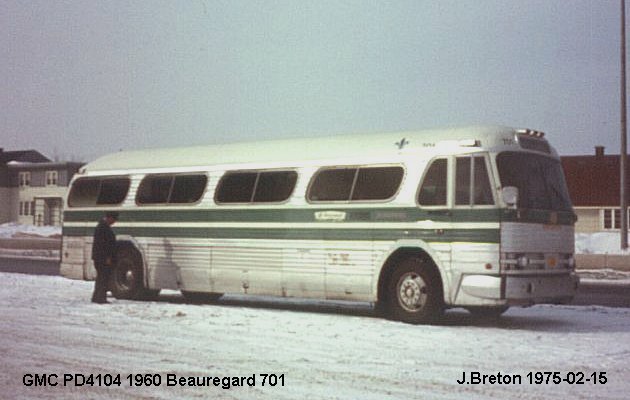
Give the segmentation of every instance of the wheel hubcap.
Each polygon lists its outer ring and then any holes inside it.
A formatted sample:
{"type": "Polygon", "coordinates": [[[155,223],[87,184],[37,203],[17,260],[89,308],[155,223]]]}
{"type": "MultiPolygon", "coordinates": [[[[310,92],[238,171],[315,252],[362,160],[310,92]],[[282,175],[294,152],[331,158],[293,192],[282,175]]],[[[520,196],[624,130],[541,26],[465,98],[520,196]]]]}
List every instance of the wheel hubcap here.
{"type": "Polygon", "coordinates": [[[399,280],[398,285],[398,300],[401,307],[407,311],[414,312],[418,311],[423,308],[426,303],[427,297],[427,287],[425,282],[419,274],[412,272],[404,274],[399,280]]]}
{"type": "Polygon", "coordinates": [[[118,271],[117,277],[117,281],[120,286],[126,288],[130,288],[133,284],[135,277],[134,271],[133,270],[132,265],[128,265],[127,263],[122,263],[118,265],[121,267],[118,271]]]}
{"type": "Polygon", "coordinates": [[[125,274],[125,278],[127,283],[133,282],[134,276],[134,274],[132,270],[127,270],[125,274]]]}

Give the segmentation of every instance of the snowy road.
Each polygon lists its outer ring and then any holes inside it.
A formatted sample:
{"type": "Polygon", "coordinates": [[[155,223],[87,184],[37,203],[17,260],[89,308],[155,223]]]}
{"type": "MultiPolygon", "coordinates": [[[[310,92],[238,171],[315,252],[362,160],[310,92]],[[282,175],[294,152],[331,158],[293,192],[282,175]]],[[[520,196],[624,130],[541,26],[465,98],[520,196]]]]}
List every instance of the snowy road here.
{"type": "Polygon", "coordinates": [[[630,309],[568,306],[544,306],[510,310],[499,322],[480,322],[462,311],[449,311],[439,326],[412,326],[376,318],[367,306],[336,303],[322,306],[312,302],[232,299],[215,305],[185,304],[175,292],[168,293],[157,302],[133,302],[113,300],[109,306],[89,304],[92,283],[58,277],[0,273],[0,304],[2,319],[0,327],[0,398],[103,398],[160,399],[180,398],[275,399],[588,399],[626,399],[630,388],[630,309]],[[167,386],[168,377],[256,377],[256,387],[214,387],[167,386]],[[464,372],[472,373],[521,375],[521,385],[457,384],[464,372]],[[64,374],[121,376],[120,386],[102,387],[85,385],[64,387],[64,374]],[[578,384],[561,383],[529,384],[527,373],[558,371],[561,378],[604,377],[606,382],[578,384]],[[158,387],[129,387],[128,374],[158,374],[161,381],[158,387]],[[284,387],[279,384],[262,386],[263,374],[284,375],[284,387]],[[39,379],[46,373],[46,387],[25,386],[36,373],[39,379]]]}

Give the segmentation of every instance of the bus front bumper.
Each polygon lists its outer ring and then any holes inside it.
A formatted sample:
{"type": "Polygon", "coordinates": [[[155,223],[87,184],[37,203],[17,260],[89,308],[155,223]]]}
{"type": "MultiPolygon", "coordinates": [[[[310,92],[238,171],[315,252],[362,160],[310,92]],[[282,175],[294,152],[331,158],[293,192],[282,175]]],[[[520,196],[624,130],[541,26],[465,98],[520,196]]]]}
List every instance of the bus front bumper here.
{"type": "Polygon", "coordinates": [[[455,305],[467,306],[482,305],[529,305],[543,303],[569,303],[575,295],[579,282],[579,278],[575,272],[567,272],[565,273],[543,274],[527,274],[494,276],[488,275],[463,275],[455,301],[455,305]]]}

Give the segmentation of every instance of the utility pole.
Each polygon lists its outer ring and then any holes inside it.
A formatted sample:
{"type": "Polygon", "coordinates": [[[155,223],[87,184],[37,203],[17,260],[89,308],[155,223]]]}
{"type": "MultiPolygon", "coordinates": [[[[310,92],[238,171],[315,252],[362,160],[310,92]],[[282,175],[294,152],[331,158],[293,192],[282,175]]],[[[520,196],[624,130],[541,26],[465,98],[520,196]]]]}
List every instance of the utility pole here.
{"type": "Polygon", "coordinates": [[[627,204],[626,181],[627,145],[627,116],[626,93],[626,40],[625,17],[625,0],[621,0],[621,91],[621,129],[620,152],[620,217],[621,249],[624,250],[628,248],[628,227],[627,204]]]}

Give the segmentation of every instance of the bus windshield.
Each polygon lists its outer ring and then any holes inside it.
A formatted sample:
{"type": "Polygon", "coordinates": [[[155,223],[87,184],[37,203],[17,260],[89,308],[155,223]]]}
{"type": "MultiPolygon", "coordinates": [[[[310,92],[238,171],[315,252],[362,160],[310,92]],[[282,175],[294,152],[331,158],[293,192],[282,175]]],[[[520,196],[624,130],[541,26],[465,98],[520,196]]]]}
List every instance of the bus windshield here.
{"type": "Polygon", "coordinates": [[[561,211],[572,211],[572,206],[560,161],[545,156],[528,153],[514,152],[502,152],[497,157],[497,165],[502,187],[513,186],[519,189],[519,208],[561,211]]]}

